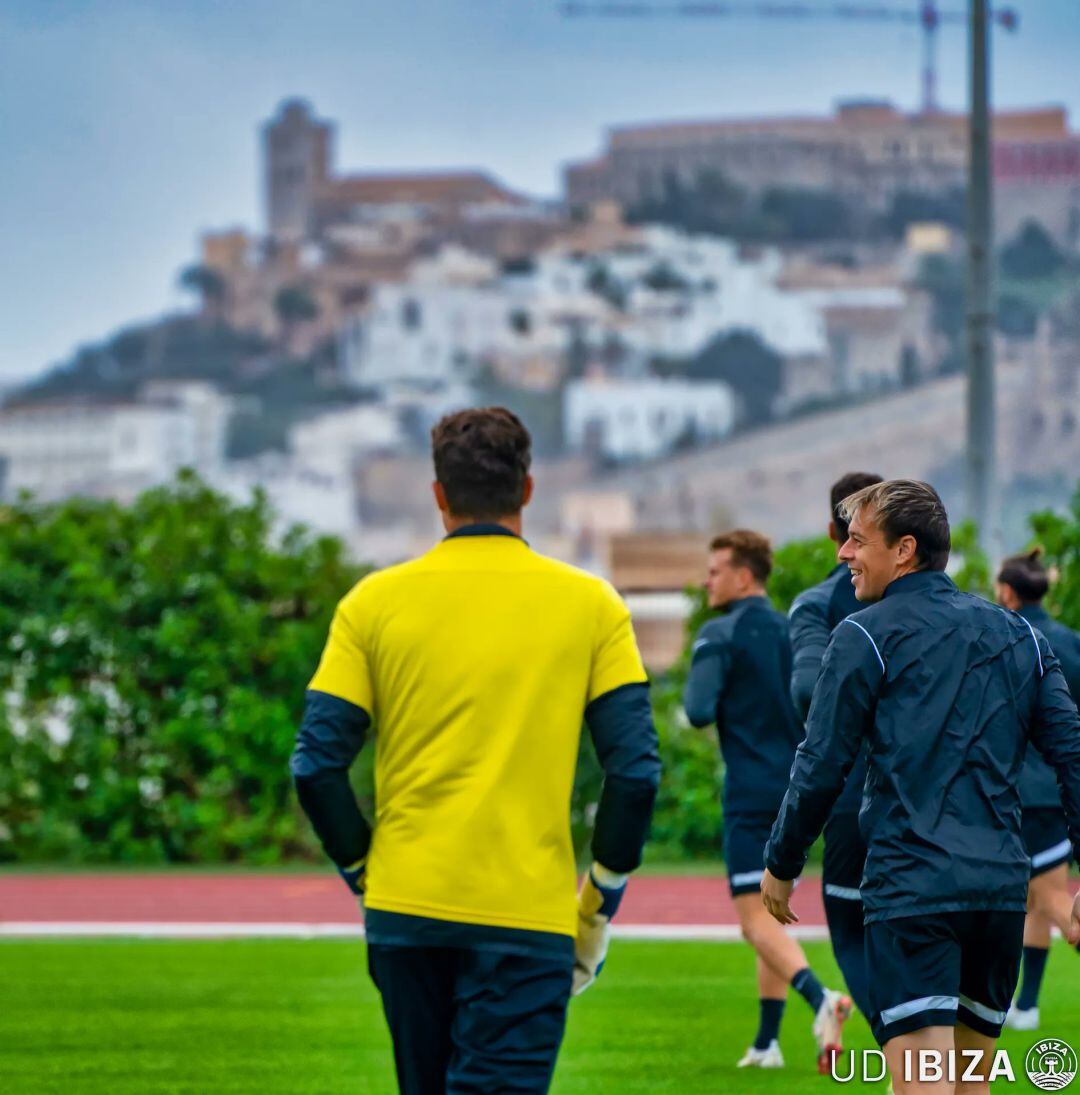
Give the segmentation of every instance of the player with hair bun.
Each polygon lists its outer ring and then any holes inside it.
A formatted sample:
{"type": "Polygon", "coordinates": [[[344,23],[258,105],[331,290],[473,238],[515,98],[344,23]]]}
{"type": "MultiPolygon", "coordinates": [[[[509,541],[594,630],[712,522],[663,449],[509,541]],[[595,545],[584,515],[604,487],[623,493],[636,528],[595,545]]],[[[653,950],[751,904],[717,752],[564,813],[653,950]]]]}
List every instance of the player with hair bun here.
{"type": "MultiPolygon", "coordinates": [[[[1071,856],[1066,820],[1055,774],[1036,751],[1029,747],[1021,775],[1022,835],[1031,864],[1020,992],[1009,1011],[1005,1024],[1014,1029],[1028,1031],[1037,1029],[1040,1021],[1038,1000],[1049,951],[1051,924],[1066,934],[1073,905],[1068,885],[1068,866],[1071,856]]],[[[1073,699],[1080,698],[1080,636],[1048,615],[1041,603],[1050,589],[1050,578],[1042,561],[1040,549],[1006,558],[997,576],[996,593],[998,603],[1020,615],[1045,636],[1059,660],[1073,699]]]]}

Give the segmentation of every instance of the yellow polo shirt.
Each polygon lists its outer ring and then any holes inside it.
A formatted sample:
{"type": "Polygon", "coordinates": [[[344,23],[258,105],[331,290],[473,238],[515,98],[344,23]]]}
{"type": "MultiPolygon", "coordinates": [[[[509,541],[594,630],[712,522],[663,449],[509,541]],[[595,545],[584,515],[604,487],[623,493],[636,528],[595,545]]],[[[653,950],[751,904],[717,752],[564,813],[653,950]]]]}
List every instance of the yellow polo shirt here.
{"type": "Polygon", "coordinates": [[[465,533],[450,536],[420,558],[367,575],[339,603],[324,653],[309,688],[339,697],[369,712],[374,723],[376,816],[368,861],[365,903],[368,908],[441,920],[575,935],[576,929],[576,876],[570,826],[570,800],[584,710],[589,702],[623,685],[647,681],[626,607],[608,582],[537,553],[515,535],[465,533]]]}

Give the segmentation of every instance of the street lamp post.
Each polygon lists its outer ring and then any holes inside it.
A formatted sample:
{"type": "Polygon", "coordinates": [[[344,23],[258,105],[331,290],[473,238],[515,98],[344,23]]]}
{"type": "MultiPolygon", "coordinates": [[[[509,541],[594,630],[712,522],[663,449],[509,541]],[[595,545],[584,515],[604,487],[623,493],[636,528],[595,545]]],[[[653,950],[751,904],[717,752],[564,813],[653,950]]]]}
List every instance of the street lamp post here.
{"type": "Polygon", "coordinates": [[[993,251],[991,157],[991,127],[989,107],[989,28],[987,0],[970,0],[970,104],[969,121],[967,379],[967,515],[977,523],[981,547],[994,559],[1001,550],[995,460],[995,384],[993,354],[993,307],[992,303],[993,251]]]}

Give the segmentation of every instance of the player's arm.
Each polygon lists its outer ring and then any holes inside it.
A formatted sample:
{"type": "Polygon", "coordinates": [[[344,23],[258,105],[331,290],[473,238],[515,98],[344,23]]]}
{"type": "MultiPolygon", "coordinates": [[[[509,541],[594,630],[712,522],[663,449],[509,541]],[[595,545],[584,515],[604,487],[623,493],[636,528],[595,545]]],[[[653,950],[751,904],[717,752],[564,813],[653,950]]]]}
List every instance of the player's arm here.
{"type": "Polygon", "coordinates": [[[578,995],[595,980],[606,957],[610,922],[618,909],[631,871],[640,864],[660,780],[659,746],[648,695],[648,683],[633,633],[630,614],[613,590],[605,586],[600,639],[594,655],[585,718],[604,776],[591,845],[593,861],[580,892],[573,990],[578,995]]]}
{"type": "Polygon", "coordinates": [[[692,725],[699,728],[707,726],[715,721],[718,704],[723,691],[725,679],[730,668],[731,650],[725,618],[707,621],[700,629],[691,649],[691,662],[683,697],[683,705],[688,719],[692,725]]]}
{"type": "Polygon", "coordinates": [[[1032,720],[1029,731],[1032,742],[1056,773],[1075,855],[1080,859],[1080,716],[1057,658],[1042,633],[1036,632],[1039,651],[1039,677],[1032,720]]]}
{"type": "Polygon", "coordinates": [[[605,778],[595,820],[592,846],[593,860],[613,872],[624,876],[639,866],[659,785],[660,765],[657,734],[653,722],[647,682],[635,682],[618,687],[593,700],[586,709],[585,718],[605,778]]]}
{"type": "Polygon", "coordinates": [[[1061,670],[1064,676],[1070,694],[1076,704],[1080,708],[1080,637],[1074,633],[1068,637],[1073,640],[1068,647],[1060,647],[1056,652],[1059,658],[1061,670]]]}
{"type": "Polygon", "coordinates": [[[300,802],[326,852],[355,894],[363,893],[364,867],[371,841],[371,829],[360,810],[349,779],[349,769],[363,745],[371,722],[371,694],[366,655],[345,611],[339,605],[319,667],[307,690],[304,714],[290,766],[300,802]]]}
{"type": "Polygon", "coordinates": [[[831,633],[827,617],[828,597],[827,592],[815,587],[800,595],[793,604],[789,613],[789,631],[793,657],[791,687],[792,701],[800,717],[805,721],[831,633]]]}
{"type": "MultiPolygon", "coordinates": [[[[1061,669],[1060,662],[1041,633],[1035,632],[1039,652],[1038,663],[1039,676],[1032,720],[1029,731],[1033,743],[1056,773],[1074,855],[1080,860],[1080,716],[1061,669]]],[[[1080,893],[1073,904],[1072,921],[1068,936],[1069,942],[1074,945],[1080,943],[1080,893]]]]}
{"type": "Polygon", "coordinates": [[[811,845],[820,834],[871,725],[876,696],[884,674],[884,664],[874,640],[857,624],[847,619],[836,627],[827,649],[806,724],[806,735],[796,752],[788,787],[766,848],[765,864],[771,877],[786,883],[795,879],[803,869],[811,845]]]}

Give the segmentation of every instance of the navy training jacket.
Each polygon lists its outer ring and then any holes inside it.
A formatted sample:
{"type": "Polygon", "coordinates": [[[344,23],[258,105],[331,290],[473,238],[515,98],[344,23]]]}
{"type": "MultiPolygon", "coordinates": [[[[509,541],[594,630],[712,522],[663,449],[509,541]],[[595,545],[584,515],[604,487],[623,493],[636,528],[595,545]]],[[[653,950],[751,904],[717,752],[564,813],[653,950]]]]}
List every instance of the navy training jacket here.
{"type": "Polygon", "coordinates": [[[943,572],[916,572],[891,582],[881,601],[844,620],[833,633],[812,702],[805,739],[798,749],[789,787],[766,849],[766,865],[777,878],[792,879],[801,872],[810,846],[819,833],[865,738],[870,740],[869,772],[859,826],[869,848],[861,890],[867,922],[970,909],[1024,911],[1030,867],[1020,833],[1019,777],[1029,739],[1056,769],[1074,849],[1080,854],[1080,719],[1051,646],[1026,620],[980,598],[960,592],[943,572]]]}
{"type": "MultiPolygon", "coordinates": [[[[832,631],[843,619],[865,607],[856,598],[847,564],[839,563],[825,580],[800,594],[789,609],[789,625],[793,659],[791,686],[792,701],[801,719],[806,719],[823,659],[832,631]]],[[[867,770],[867,753],[863,748],[854,764],[846,784],[833,809],[833,813],[857,814],[861,806],[867,770]]]]}
{"type": "MultiPolygon", "coordinates": [[[[1074,701],[1080,706],[1080,635],[1055,620],[1038,604],[1021,607],[1018,613],[1044,635],[1060,663],[1062,672],[1074,701]]],[[[1061,808],[1061,797],[1055,773],[1035,749],[1029,746],[1021,775],[1020,790],[1022,807],[1026,809],[1047,808],[1061,808]]]]}
{"type": "Polygon", "coordinates": [[[772,607],[766,596],[753,596],[732,602],[727,613],[704,623],[692,647],[692,662],[684,694],[684,706],[690,723],[700,728],[715,722],[726,769],[722,804],[726,813],[776,815],[785,792],[796,748],[802,737],[802,726],[790,699],[791,651],[786,618],[772,607]]]}

